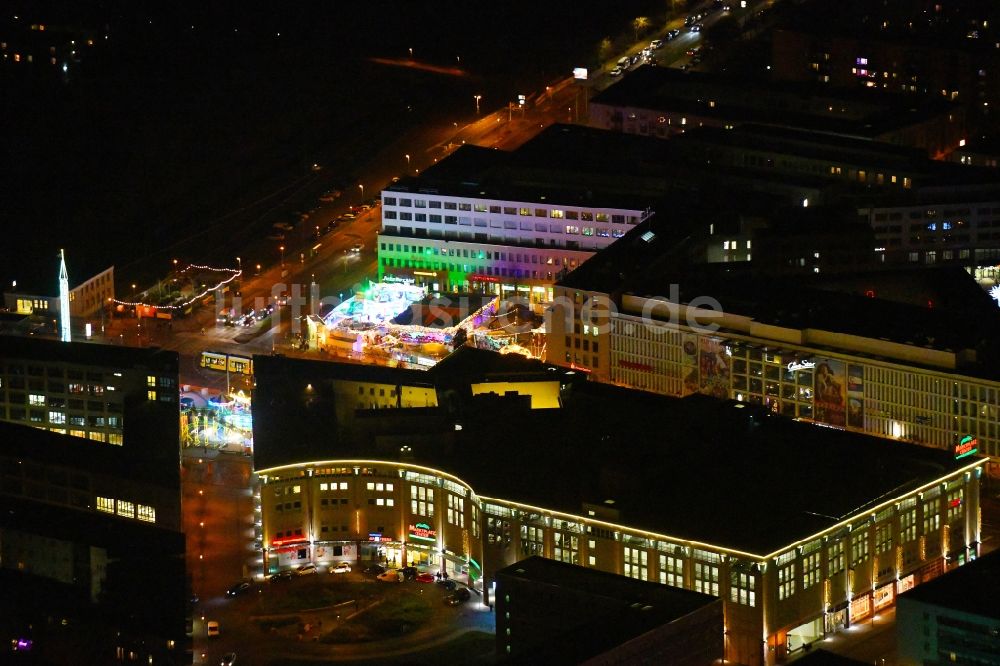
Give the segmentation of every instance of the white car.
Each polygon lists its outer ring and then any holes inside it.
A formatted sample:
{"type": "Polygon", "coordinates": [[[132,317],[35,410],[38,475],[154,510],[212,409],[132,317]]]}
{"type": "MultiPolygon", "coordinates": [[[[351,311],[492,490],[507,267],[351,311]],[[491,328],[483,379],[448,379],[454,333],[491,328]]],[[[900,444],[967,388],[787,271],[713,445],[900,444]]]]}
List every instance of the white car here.
{"type": "Polygon", "coordinates": [[[346,562],[339,562],[329,568],[329,573],[335,574],[350,573],[351,569],[350,565],[346,562]]]}
{"type": "Polygon", "coordinates": [[[296,575],[306,575],[317,574],[318,570],[315,564],[310,564],[303,565],[295,570],[296,575]]]}
{"type": "Polygon", "coordinates": [[[612,77],[616,77],[622,75],[623,71],[624,71],[622,67],[618,66],[611,70],[610,74],[612,77]]]}

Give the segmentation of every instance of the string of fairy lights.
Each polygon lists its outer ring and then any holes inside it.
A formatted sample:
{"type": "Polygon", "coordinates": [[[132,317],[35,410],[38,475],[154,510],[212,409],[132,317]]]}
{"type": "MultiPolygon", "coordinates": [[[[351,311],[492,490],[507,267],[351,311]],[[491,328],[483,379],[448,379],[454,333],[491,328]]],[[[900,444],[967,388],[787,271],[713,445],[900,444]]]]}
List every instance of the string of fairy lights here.
{"type": "Polygon", "coordinates": [[[228,274],[226,278],[214,285],[206,288],[200,293],[191,297],[184,302],[168,305],[155,305],[139,301],[125,301],[117,299],[111,299],[114,304],[129,307],[148,307],[160,310],[181,310],[191,305],[211,292],[221,288],[241,276],[242,271],[238,269],[191,264],[177,272],[182,274],[192,269],[209,272],[228,274]]]}

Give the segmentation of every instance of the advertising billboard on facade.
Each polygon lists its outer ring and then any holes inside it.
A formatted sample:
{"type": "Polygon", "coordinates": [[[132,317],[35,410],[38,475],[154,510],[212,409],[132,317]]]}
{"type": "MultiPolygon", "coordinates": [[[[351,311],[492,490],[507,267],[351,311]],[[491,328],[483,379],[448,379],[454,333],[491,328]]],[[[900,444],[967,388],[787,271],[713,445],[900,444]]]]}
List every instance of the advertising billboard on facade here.
{"type": "Polygon", "coordinates": [[[843,361],[828,359],[818,359],[815,365],[814,376],[814,416],[815,420],[835,426],[846,426],[847,389],[846,374],[846,365],[843,361]]]}
{"type": "Polygon", "coordinates": [[[702,337],[700,341],[699,367],[700,375],[700,392],[721,399],[728,399],[730,392],[730,365],[729,358],[726,353],[724,341],[716,338],[702,337]]]}

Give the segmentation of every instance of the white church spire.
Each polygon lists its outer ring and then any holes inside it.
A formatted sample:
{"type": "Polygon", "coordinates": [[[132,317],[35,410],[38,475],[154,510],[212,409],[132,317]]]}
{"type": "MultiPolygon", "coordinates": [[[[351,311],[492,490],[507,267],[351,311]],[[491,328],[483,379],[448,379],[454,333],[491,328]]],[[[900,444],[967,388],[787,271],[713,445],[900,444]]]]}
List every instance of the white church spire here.
{"type": "Polygon", "coordinates": [[[71,341],[69,295],[68,274],[65,262],[64,252],[61,248],[60,253],[59,292],[60,302],[60,326],[61,340],[65,342],[71,341]]]}

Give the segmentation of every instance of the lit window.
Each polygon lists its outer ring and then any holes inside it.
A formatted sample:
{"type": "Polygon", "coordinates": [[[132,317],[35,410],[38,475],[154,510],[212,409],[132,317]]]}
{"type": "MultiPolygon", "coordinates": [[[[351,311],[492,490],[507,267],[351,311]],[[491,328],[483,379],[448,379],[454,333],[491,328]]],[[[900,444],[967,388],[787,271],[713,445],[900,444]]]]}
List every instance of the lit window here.
{"type": "Polygon", "coordinates": [[[113,498],[97,497],[96,500],[96,507],[98,511],[109,513],[114,513],[115,501],[113,498]]]}
{"type": "Polygon", "coordinates": [[[342,490],[347,490],[348,488],[348,483],[346,482],[340,482],[339,485],[339,489],[342,490]]]}
{"type": "Polygon", "coordinates": [[[132,518],[135,517],[135,505],[131,502],[122,500],[118,500],[116,513],[120,516],[132,518]]]}
{"type": "Polygon", "coordinates": [[[155,510],[153,507],[139,504],[137,518],[142,521],[153,523],[156,523],[155,510]]]}
{"type": "Polygon", "coordinates": [[[156,377],[154,376],[147,376],[147,386],[151,387],[155,387],[156,385],[156,377]]]}
{"type": "Polygon", "coordinates": [[[29,394],[29,404],[34,406],[38,406],[45,405],[45,396],[37,394],[29,394]]]}
{"type": "Polygon", "coordinates": [[[155,390],[148,390],[147,393],[147,399],[151,401],[155,401],[157,397],[157,394],[155,390]]]}

